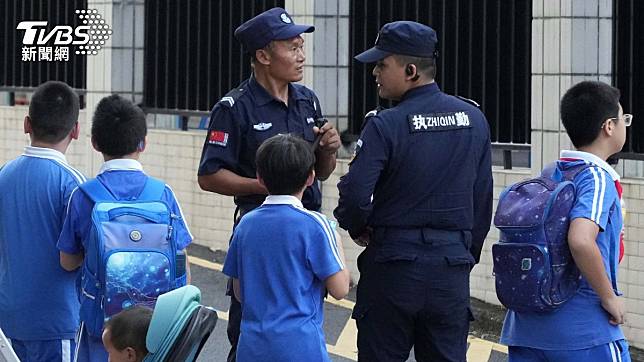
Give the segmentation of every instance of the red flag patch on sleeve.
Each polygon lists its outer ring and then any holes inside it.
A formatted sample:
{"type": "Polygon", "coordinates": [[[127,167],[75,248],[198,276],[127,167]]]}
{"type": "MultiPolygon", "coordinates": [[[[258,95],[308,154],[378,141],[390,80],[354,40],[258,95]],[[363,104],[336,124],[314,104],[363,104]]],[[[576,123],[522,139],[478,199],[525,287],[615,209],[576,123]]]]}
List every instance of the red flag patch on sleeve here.
{"type": "Polygon", "coordinates": [[[221,146],[226,147],[229,135],[228,133],[221,131],[210,131],[208,143],[211,144],[217,145],[221,146]]]}

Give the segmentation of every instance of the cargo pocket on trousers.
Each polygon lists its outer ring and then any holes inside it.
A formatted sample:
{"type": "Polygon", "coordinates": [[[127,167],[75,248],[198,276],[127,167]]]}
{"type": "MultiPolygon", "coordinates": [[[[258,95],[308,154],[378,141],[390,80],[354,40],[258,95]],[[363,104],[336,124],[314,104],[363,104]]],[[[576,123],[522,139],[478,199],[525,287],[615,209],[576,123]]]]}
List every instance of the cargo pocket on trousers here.
{"type": "Polygon", "coordinates": [[[472,257],[470,256],[445,256],[446,261],[449,266],[457,267],[460,266],[466,266],[470,268],[474,265],[474,261],[472,257]]]}
{"type": "Polygon", "coordinates": [[[379,263],[397,262],[416,261],[417,257],[416,253],[403,251],[399,250],[382,248],[383,249],[378,250],[374,260],[379,263]]]}

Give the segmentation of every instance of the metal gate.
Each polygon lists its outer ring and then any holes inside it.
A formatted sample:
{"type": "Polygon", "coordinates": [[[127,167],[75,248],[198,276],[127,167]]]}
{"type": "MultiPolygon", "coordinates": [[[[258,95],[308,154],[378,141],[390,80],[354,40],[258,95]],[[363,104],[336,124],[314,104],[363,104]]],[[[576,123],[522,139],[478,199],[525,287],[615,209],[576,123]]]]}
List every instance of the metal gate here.
{"type": "MultiPolygon", "coordinates": [[[[385,23],[398,20],[413,20],[429,25],[438,32],[440,56],[438,62],[437,82],[445,92],[471,98],[480,104],[490,123],[493,142],[516,143],[524,144],[530,142],[530,77],[532,1],[471,0],[351,0],[350,54],[354,55],[372,46],[379,28],[385,23]]],[[[350,71],[350,128],[353,133],[359,133],[363,115],[385,101],[378,99],[376,87],[371,72],[373,65],[364,65],[352,60],[350,71]]]]}
{"type": "Polygon", "coordinates": [[[241,46],[233,37],[234,30],[246,20],[266,10],[276,6],[284,7],[284,0],[220,0],[216,1],[206,0],[156,0],[145,2],[145,46],[144,106],[148,112],[163,113],[201,114],[208,111],[217,100],[250,75],[250,64],[248,55],[243,54],[241,46]]]}

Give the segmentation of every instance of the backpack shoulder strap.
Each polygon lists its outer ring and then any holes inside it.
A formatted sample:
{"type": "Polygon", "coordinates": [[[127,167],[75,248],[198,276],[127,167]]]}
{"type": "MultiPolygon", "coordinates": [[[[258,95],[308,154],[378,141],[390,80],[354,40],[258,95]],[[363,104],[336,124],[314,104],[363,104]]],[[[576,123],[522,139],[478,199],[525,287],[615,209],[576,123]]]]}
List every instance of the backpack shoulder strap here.
{"type": "Polygon", "coordinates": [[[162,181],[152,177],[148,177],[145,185],[138,197],[139,200],[146,200],[150,201],[157,200],[161,200],[165,189],[165,183],[162,181]]]}
{"type": "Polygon", "coordinates": [[[98,179],[94,178],[87,181],[79,186],[80,189],[95,203],[103,201],[115,201],[116,199],[108,189],[107,189],[98,179]]]}

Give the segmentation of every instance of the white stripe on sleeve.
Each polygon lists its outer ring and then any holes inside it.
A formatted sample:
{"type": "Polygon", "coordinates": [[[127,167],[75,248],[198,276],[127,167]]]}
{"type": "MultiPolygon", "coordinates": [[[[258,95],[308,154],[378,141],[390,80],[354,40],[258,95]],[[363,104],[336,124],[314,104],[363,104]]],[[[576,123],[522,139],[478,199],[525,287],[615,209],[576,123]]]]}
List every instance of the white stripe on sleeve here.
{"type": "Polygon", "coordinates": [[[62,355],[61,361],[64,362],[71,362],[71,341],[67,339],[63,339],[62,341],[61,339],[61,357],[62,355]]]}
{"type": "Polygon", "coordinates": [[[599,197],[598,205],[597,218],[596,223],[600,225],[602,210],[603,212],[603,206],[606,187],[605,172],[602,170],[598,169],[598,171],[601,175],[601,189],[599,197]]]}
{"type": "Polygon", "coordinates": [[[315,220],[322,226],[325,233],[327,237],[327,240],[332,251],[335,259],[342,269],[346,268],[345,267],[341,260],[337,246],[337,242],[335,240],[335,232],[331,228],[329,224],[322,216],[315,212],[304,209],[303,211],[308,214],[314,217],[315,220]]]}
{"type": "Polygon", "coordinates": [[[594,180],[594,192],[592,204],[591,216],[591,220],[595,220],[596,213],[597,209],[597,201],[599,190],[599,179],[597,174],[594,168],[592,167],[589,168],[593,176],[594,180]]]}

